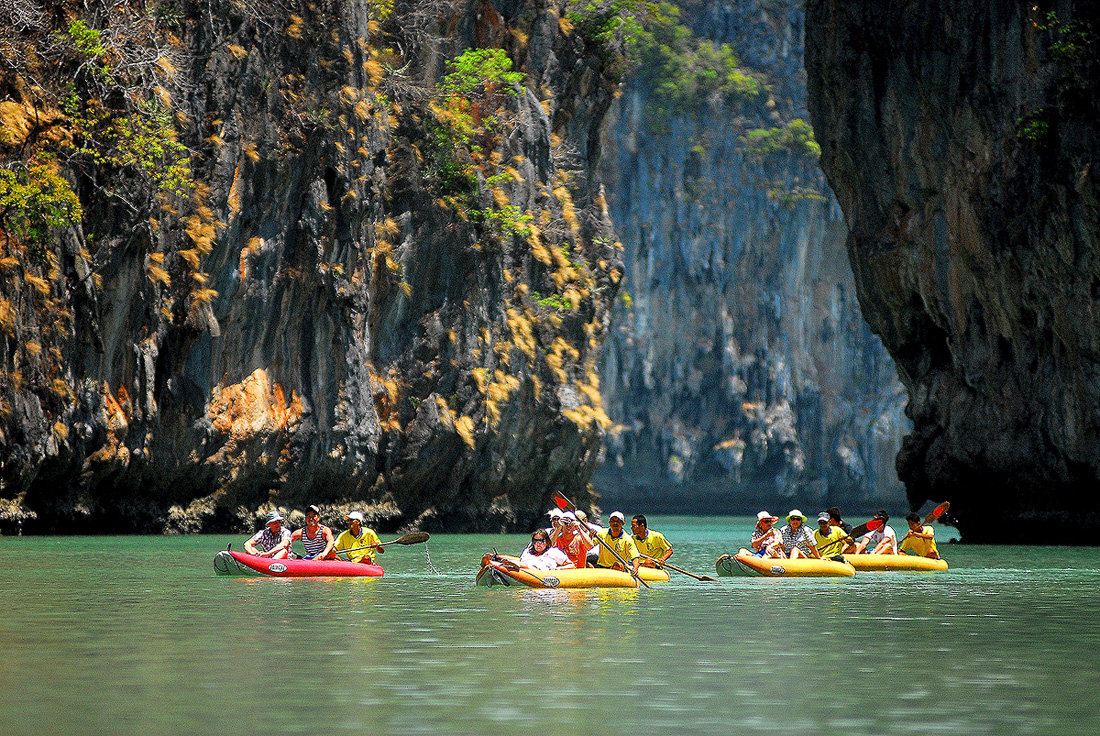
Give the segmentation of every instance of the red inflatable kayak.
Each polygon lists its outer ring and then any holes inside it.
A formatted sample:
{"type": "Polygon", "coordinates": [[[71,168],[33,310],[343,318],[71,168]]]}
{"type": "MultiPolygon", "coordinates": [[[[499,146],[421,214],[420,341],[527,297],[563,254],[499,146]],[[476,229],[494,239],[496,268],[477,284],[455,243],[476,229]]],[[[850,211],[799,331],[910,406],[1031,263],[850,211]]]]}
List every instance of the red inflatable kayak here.
{"type": "Polygon", "coordinates": [[[214,559],[214,571],[220,575],[243,576],[292,577],[381,577],[384,573],[383,568],[377,565],[337,560],[331,561],[296,559],[282,559],[274,560],[231,550],[222,550],[217,553],[214,559]]]}

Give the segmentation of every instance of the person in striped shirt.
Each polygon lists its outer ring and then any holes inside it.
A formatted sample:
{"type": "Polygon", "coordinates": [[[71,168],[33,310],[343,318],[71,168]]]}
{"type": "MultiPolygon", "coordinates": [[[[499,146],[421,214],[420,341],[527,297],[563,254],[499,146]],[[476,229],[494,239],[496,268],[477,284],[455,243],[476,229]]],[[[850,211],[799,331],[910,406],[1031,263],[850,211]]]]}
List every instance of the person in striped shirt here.
{"type": "Polygon", "coordinates": [[[305,527],[295,530],[291,536],[292,541],[301,540],[306,552],[302,559],[309,559],[330,560],[335,559],[334,549],[335,539],[331,529],[320,523],[320,512],[318,507],[310,504],[305,511],[306,523],[305,527]]]}

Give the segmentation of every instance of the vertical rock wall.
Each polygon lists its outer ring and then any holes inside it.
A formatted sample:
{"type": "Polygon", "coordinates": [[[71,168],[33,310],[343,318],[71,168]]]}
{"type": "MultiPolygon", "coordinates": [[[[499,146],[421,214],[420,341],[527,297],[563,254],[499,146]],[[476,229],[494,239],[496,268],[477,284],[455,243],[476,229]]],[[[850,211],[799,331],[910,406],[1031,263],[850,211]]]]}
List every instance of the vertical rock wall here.
{"type": "Polygon", "coordinates": [[[624,245],[625,277],[604,354],[601,387],[614,426],[607,439],[605,461],[593,479],[605,502],[653,511],[702,513],[755,511],[759,505],[816,507],[838,502],[851,510],[904,504],[893,461],[908,423],[903,414],[905,398],[891,360],[863,321],[844,247],[847,229],[813,157],[785,151],[762,160],[746,154],[743,138],[750,129],[777,127],[806,116],[802,51],[802,3],[680,3],[684,19],[699,35],[733,45],[744,65],[765,77],[771,92],[739,105],[701,104],[697,109],[658,120],[653,110],[664,102],[636,76],[613,108],[603,169],[613,221],[624,245]]]}
{"type": "Polygon", "coordinates": [[[1100,288],[1100,200],[1098,196],[1100,29],[1094,4],[1074,1],[981,4],[952,0],[895,3],[812,0],[807,3],[807,63],[813,124],[823,151],[822,163],[851,228],[848,246],[864,314],[896,361],[909,393],[914,432],[907,437],[898,463],[911,503],[948,499],[964,540],[1083,543],[1100,524],[1100,320],[1096,314],[1100,288]],[[1085,534],[1065,536],[1069,527],[1085,534]]]}
{"type": "MultiPolygon", "coordinates": [[[[250,528],[259,511],[320,503],[335,522],[348,506],[363,507],[374,524],[451,530],[529,528],[556,489],[584,503],[606,420],[597,390],[596,361],[621,267],[595,175],[599,128],[615,89],[603,66],[617,51],[595,56],[590,41],[571,30],[559,2],[266,2],[179,2],[160,37],[179,63],[157,65],[197,182],[189,197],[141,188],[142,176],[123,165],[64,169],[82,198],[84,219],[49,245],[46,268],[16,239],[5,240],[5,266],[27,276],[4,281],[3,359],[0,529],[7,531],[190,531],[250,528]],[[490,83],[479,72],[460,93],[437,85],[450,70],[446,63],[468,47],[504,49],[524,83],[490,83]],[[49,309],[64,309],[70,320],[53,331],[49,309]],[[119,201],[123,183],[141,197],[119,201]]],[[[47,76],[3,79],[5,92],[26,114],[65,82],[47,76]]],[[[26,138],[3,140],[4,156],[47,144],[27,126],[26,138]]],[[[122,16],[86,16],[109,39],[122,16]]],[[[53,33],[44,14],[28,32],[53,33]]]]}

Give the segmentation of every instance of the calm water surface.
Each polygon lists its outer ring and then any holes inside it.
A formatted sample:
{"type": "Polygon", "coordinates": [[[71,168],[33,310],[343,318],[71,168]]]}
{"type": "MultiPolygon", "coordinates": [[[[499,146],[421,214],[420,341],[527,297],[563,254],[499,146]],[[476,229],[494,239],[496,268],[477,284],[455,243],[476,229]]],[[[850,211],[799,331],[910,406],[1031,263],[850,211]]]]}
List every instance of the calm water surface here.
{"type": "MultiPolygon", "coordinates": [[[[518,554],[522,536],[437,535],[427,545],[388,548],[384,579],[320,580],[237,579],[214,577],[211,558],[231,540],[239,550],[244,538],[215,536],[153,537],[0,538],[0,734],[590,734],[599,733],[718,734],[826,733],[901,734],[1100,734],[1100,632],[1094,607],[1100,597],[1100,548],[973,547],[941,545],[952,570],[933,575],[861,574],[849,580],[726,579],[706,584],[678,574],[650,590],[542,591],[473,587],[480,556],[492,548],[518,554]]],[[[715,558],[748,535],[752,519],[665,517],[650,520],[674,542],[678,566],[712,575],[715,558]]]]}

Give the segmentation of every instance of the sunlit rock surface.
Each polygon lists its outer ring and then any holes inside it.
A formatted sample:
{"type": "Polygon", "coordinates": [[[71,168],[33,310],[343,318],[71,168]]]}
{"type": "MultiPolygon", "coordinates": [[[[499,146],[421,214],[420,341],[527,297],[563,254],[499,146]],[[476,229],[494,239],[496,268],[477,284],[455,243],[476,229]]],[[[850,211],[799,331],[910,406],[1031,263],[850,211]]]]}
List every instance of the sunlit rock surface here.
{"type": "Polygon", "coordinates": [[[1093,2],[977,3],[943,0],[901,4],[812,0],[807,3],[807,63],[813,124],[823,152],[822,163],[851,228],[848,246],[865,315],[895,359],[909,392],[914,431],[906,439],[898,464],[911,502],[948,499],[964,540],[1091,545],[1100,522],[1097,487],[1100,459],[1100,331],[1096,301],[1100,296],[1100,203],[1098,199],[1098,25],[1093,2]]]}
{"type": "MultiPolygon", "coordinates": [[[[186,201],[135,190],[139,198],[125,204],[111,193],[126,172],[69,173],[81,193],[86,217],[36,261],[6,242],[3,286],[4,372],[0,379],[0,532],[206,531],[252,529],[263,510],[321,504],[330,523],[355,506],[382,530],[406,526],[445,531],[527,529],[542,517],[555,489],[583,504],[607,419],[600,404],[596,363],[622,268],[593,168],[601,146],[597,134],[616,87],[599,58],[563,20],[557,2],[403,2],[387,17],[384,2],[244,3],[182,1],[168,41],[179,53],[178,73],[169,80],[161,71],[199,187],[186,201]],[[439,184],[449,163],[436,149],[448,102],[432,86],[446,71],[445,62],[472,46],[504,48],[529,80],[529,87],[475,98],[472,123],[495,117],[500,127],[479,129],[449,175],[459,184],[439,184]]],[[[10,156],[34,133],[29,119],[56,120],[57,112],[33,108],[41,95],[5,71],[4,90],[18,98],[2,111],[14,133],[1,141],[10,156]]],[[[14,34],[51,22],[47,16],[28,17],[14,34]]]]}

